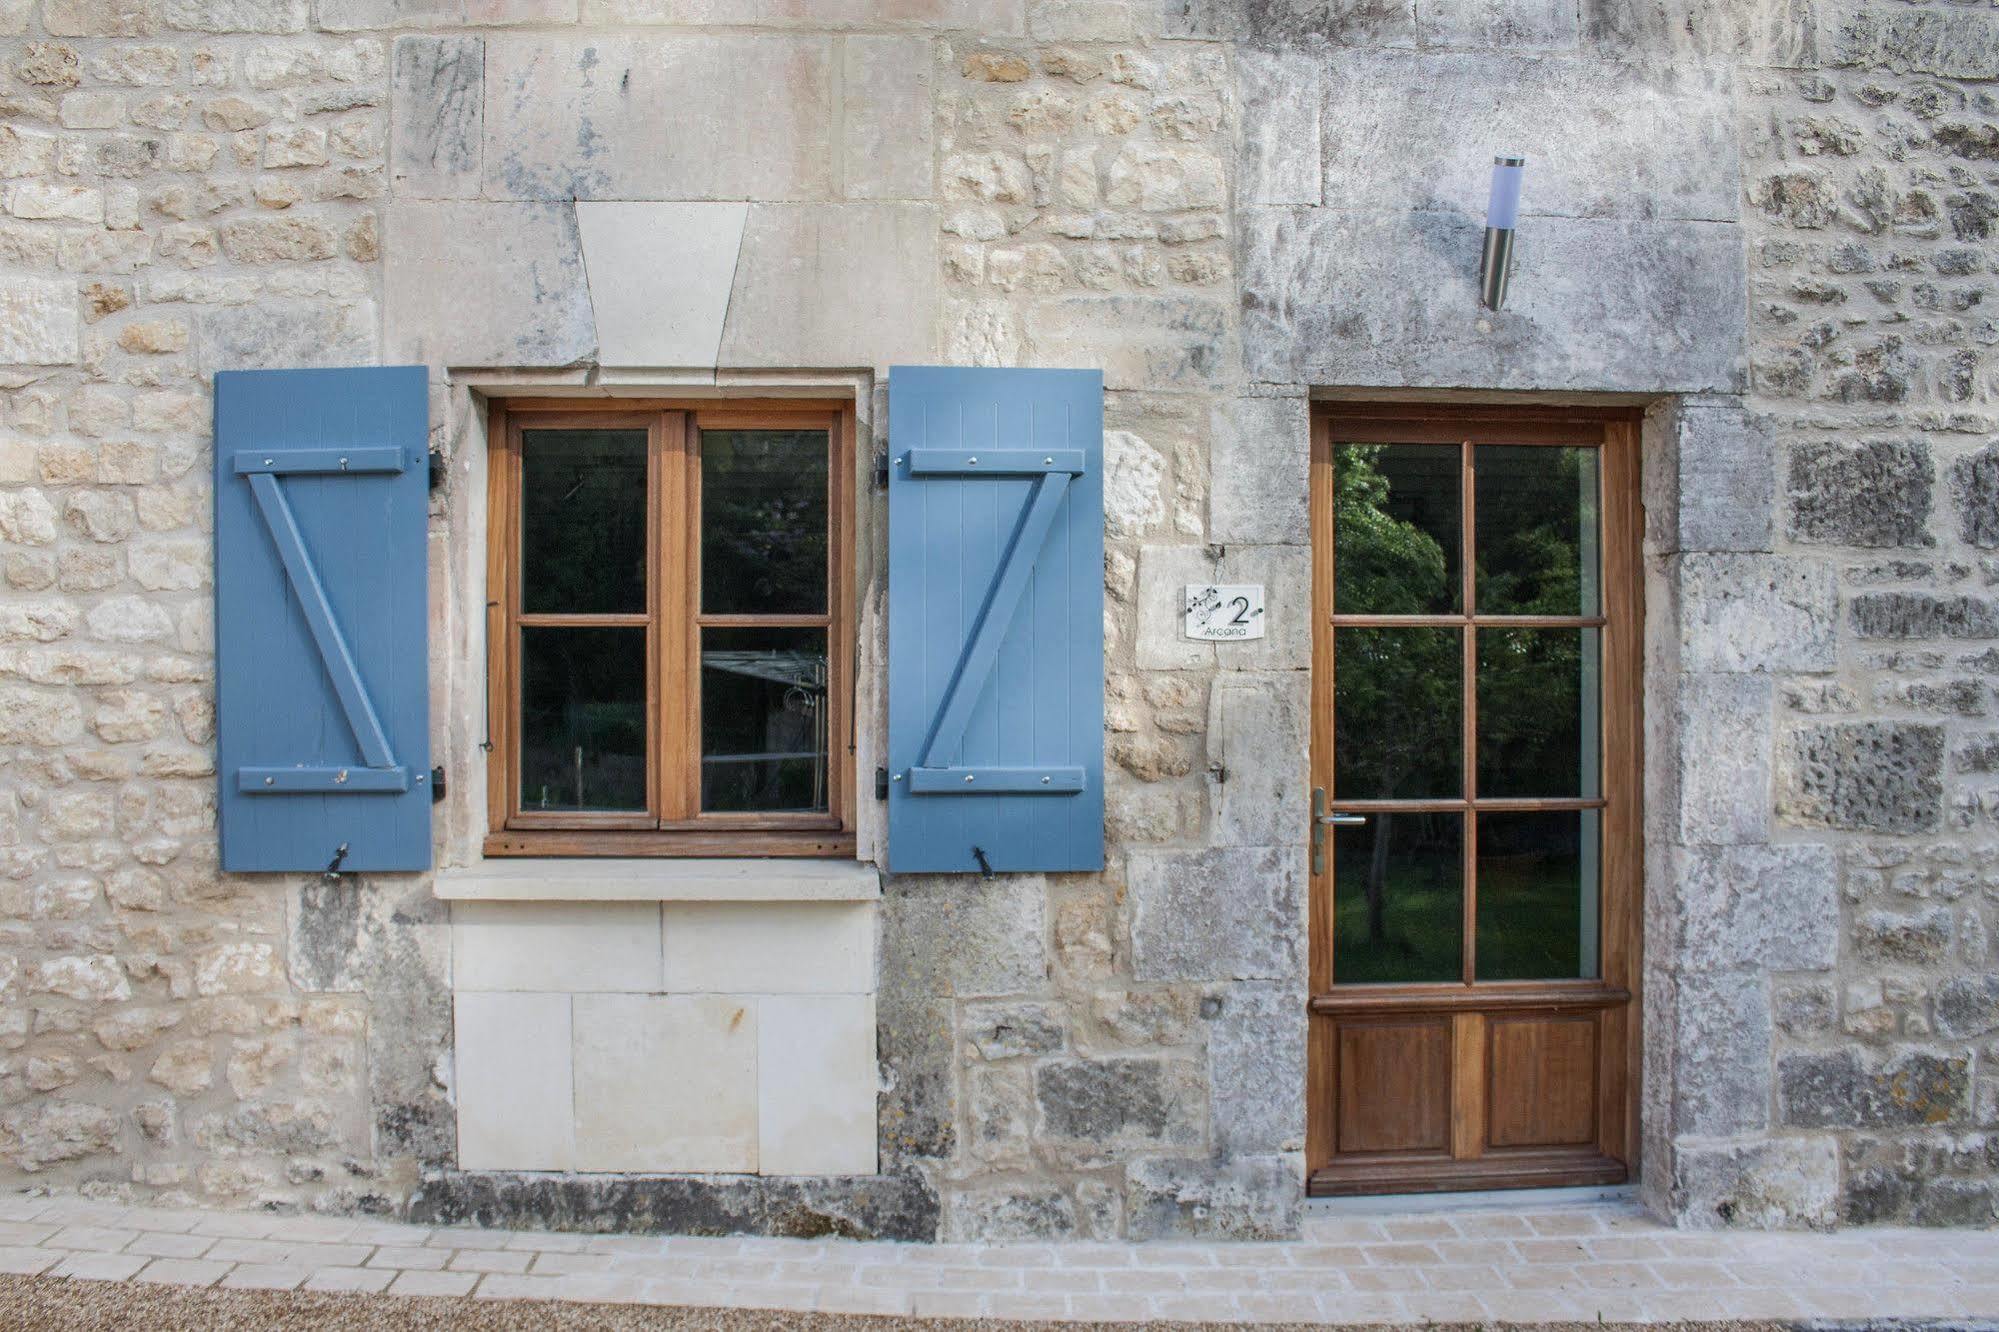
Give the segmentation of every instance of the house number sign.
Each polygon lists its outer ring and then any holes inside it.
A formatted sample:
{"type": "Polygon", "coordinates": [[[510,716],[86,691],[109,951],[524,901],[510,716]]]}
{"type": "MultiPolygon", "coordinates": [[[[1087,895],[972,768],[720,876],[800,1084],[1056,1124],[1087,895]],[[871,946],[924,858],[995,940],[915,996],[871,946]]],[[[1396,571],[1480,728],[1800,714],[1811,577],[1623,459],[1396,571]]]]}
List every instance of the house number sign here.
{"type": "Polygon", "coordinates": [[[1209,641],[1236,641],[1258,639],[1265,637],[1265,589],[1260,585],[1186,585],[1186,603],[1185,636],[1190,639],[1209,641]]]}

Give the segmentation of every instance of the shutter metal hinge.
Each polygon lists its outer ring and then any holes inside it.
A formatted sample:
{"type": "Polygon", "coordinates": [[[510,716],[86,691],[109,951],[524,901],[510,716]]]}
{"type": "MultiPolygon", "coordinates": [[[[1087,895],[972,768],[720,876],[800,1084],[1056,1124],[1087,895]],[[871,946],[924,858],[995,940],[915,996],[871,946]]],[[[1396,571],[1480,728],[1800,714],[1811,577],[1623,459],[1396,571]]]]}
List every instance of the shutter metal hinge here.
{"type": "Polygon", "coordinates": [[[428,452],[428,489],[434,492],[442,486],[446,473],[446,462],[444,456],[440,451],[433,450],[428,452]]]}
{"type": "Polygon", "coordinates": [[[445,770],[440,766],[434,766],[430,771],[431,789],[432,804],[441,803],[446,793],[446,777],[445,770]]]}
{"type": "Polygon", "coordinates": [[[874,465],[874,476],[877,489],[887,489],[889,482],[889,464],[887,451],[876,454],[874,465]]]}
{"type": "Polygon", "coordinates": [[[884,767],[877,767],[875,774],[875,798],[879,800],[887,800],[889,793],[889,777],[888,770],[884,767]]]}

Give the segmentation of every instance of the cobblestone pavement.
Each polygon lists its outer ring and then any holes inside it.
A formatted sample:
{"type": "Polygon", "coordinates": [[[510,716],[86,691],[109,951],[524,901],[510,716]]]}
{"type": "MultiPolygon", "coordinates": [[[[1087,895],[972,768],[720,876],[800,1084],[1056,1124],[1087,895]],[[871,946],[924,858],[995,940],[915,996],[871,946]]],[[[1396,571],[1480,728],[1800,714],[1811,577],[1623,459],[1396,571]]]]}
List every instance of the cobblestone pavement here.
{"type": "Polygon", "coordinates": [[[0,1197],[0,1274],[248,1289],[299,1289],[951,1317],[1360,1323],[1500,1320],[1520,1322],[1989,1317],[1999,1313],[1999,1232],[1861,1228],[1834,1234],[1672,1231],[1627,1203],[1309,1217],[1301,1240],[1287,1243],[920,1245],[833,1240],[604,1236],[415,1226],[360,1219],[138,1208],[66,1198],[0,1197]]]}

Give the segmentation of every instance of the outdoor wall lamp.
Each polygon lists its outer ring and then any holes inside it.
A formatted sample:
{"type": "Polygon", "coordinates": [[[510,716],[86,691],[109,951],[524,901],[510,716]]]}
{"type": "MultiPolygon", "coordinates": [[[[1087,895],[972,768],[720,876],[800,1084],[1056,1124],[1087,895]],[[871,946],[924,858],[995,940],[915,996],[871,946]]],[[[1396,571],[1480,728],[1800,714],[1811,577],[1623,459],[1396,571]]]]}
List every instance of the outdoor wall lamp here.
{"type": "Polygon", "coordinates": [[[1481,263],[1481,300],[1486,307],[1496,311],[1501,308],[1506,293],[1517,218],[1524,157],[1502,155],[1494,158],[1481,263]]]}

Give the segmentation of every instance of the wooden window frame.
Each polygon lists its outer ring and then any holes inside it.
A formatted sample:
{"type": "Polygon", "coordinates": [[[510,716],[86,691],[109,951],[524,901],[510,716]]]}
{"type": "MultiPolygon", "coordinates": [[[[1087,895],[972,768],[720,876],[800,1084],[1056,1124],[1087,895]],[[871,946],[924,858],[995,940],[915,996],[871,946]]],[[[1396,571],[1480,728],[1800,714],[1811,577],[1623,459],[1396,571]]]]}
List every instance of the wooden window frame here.
{"type": "Polygon", "coordinates": [[[834,857],[854,855],[854,594],[853,587],[855,415],[852,403],[835,399],[519,399],[494,399],[489,407],[488,612],[488,856],[753,857],[834,857]],[[702,429],[815,429],[829,432],[827,606],[824,614],[707,614],[700,611],[700,438],[702,429]],[[824,627],[828,652],[827,811],[820,813],[700,812],[700,631],[706,627],[824,627]],[[522,810],[520,803],[519,709],[521,629],[538,625],[645,627],[648,810],[644,813],[522,810]],[[522,611],[522,431],[539,428],[645,429],[648,437],[646,610],[619,614],[527,614],[522,611]]]}

